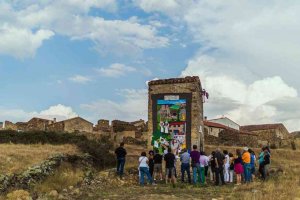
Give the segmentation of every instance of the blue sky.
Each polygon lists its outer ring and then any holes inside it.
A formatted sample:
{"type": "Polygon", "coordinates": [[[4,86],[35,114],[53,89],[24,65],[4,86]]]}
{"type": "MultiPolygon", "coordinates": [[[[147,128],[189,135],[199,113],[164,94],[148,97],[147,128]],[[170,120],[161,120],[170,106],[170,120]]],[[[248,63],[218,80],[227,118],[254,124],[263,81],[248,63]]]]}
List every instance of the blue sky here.
{"type": "Polygon", "coordinates": [[[23,121],[35,116],[50,118],[55,117],[62,119],[80,115],[94,122],[101,118],[126,120],[147,119],[147,87],[146,82],[155,78],[168,78],[195,75],[199,75],[203,85],[210,94],[210,99],[205,105],[205,114],[210,118],[226,115],[241,124],[266,123],[282,122],[291,130],[300,130],[300,111],[295,112],[294,108],[300,105],[299,93],[300,82],[298,76],[300,61],[299,35],[300,31],[298,17],[300,4],[292,1],[271,1],[267,4],[260,1],[242,2],[230,1],[225,3],[215,0],[128,0],[124,1],[112,0],[69,0],[65,1],[53,0],[49,1],[21,0],[0,0],[0,83],[1,87],[0,98],[0,120],[23,121]]]}

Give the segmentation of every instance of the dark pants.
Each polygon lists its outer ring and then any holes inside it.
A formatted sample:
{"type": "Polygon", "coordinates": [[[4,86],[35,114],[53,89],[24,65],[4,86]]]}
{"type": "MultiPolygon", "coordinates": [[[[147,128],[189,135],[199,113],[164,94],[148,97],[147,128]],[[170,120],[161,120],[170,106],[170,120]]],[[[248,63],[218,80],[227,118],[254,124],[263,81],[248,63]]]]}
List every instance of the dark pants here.
{"type": "Polygon", "coordinates": [[[223,167],[218,167],[220,168],[215,168],[215,184],[218,185],[219,185],[219,179],[221,178],[222,185],[223,184],[225,184],[224,180],[223,167]]]}
{"type": "Polygon", "coordinates": [[[117,171],[118,175],[122,176],[124,172],[125,158],[117,158],[117,171]]]}
{"type": "Polygon", "coordinates": [[[185,172],[187,172],[188,180],[189,183],[191,183],[190,167],[190,164],[188,163],[182,163],[181,166],[181,181],[184,182],[184,178],[185,172]]]}
{"type": "Polygon", "coordinates": [[[262,180],[265,180],[266,176],[265,169],[264,168],[264,164],[260,164],[259,167],[259,171],[261,175],[262,180]]]}
{"type": "Polygon", "coordinates": [[[208,174],[208,170],[209,166],[205,166],[205,171],[204,172],[206,178],[208,174]]]}
{"type": "Polygon", "coordinates": [[[151,177],[153,177],[154,168],[154,164],[150,164],[152,165],[149,164],[149,170],[151,177]]]}

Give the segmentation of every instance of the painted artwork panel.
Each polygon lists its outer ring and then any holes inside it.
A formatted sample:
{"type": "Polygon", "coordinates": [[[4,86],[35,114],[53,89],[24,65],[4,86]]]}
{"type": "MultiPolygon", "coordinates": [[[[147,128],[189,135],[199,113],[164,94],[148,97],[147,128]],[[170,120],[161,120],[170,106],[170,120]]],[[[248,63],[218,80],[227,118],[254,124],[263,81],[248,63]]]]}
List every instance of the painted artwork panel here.
{"type": "Polygon", "coordinates": [[[159,149],[160,153],[164,153],[170,147],[175,154],[179,154],[183,148],[186,148],[186,128],[187,124],[186,119],[186,99],[168,98],[168,100],[162,99],[158,99],[156,103],[157,119],[156,129],[154,131],[152,139],[152,143],[155,149],[159,149]]]}

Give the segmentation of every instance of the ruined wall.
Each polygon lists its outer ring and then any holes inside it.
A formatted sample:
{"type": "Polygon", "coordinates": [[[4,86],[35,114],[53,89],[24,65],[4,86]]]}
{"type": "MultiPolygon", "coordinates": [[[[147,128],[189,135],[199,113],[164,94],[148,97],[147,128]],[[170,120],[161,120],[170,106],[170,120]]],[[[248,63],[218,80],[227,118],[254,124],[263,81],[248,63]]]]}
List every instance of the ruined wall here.
{"type": "Polygon", "coordinates": [[[235,146],[242,146],[255,147],[259,147],[258,135],[251,133],[246,133],[240,132],[236,130],[232,129],[227,129],[229,130],[223,130],[219,132],[219,137],[217,137],[210,135],[206,132],[205,133],[205,141],[207,145],[216,145],[235,146]]]}
{"type": "Polygon", "coordinates": [[[93,131],[93,124],[89,122],[78,117],[76,118],[75,118],[63,121],[64,123],[64,131],[67,132],[71,132],[69,133],[76,132],[87,132],[92,133],[93,131]]]}
{"type": "Polygon", "coordinates": [[[148,148],[150,149],[152,148],[151,143],[153,131],[153,122],[154,124],[153,115],[153,107],[155,102],[153,102],[153,95],[164,95],[191,94],[191,113],[189,113],[191,118],[191,133],[187,133],[191,135],[191,146],[195,144],[203,148],[204,144],[203,125],[203,112],[202,93],[202,89],[199,77],[186,77],[184,78],[180,78],[160,80],[150,81],[149,84],[148,93],[148,148]],[[201,130],[199,129],[201,125],[201,130]]]}
{"type": "Polygon", "coordinates": [[[51,120],[47,120],[38,118],[33,118],[27,122],[26,132],[27,131],[45,131],[47,130],[47,126],[53,122],[51,120]]]}
{"type": "Polygon", "coordinates": [[[47,126],[47,131],[56,132],[64,132],[64,122],[57,122],[52,124],[51,124],[47,126]]]}
{"type": "Polygon", "coordinates": [[[94,128],[94,131],[98,131],[109,132],[111,131],[111,128],[109,124],[109,120],[100,119],[94,128]]]}
{"type": "Polygon", "coordinates": [[[219,142],[224,145],[233,146],[243,146],[254,147],[258,147],[258,137],[256,134],[248,133],[244,133],[234,130],[224,130],[219,133],[219,142]]]}
{"type": "Polygon", "coordinates": [[[135,126],[129,122],[122,121],[118,120],[113,120],[112,122],[112,126],[113,132],[131,131],[135,131],[137,130],[135,126]]]}
{"type": "Polygon", "coordinates": [[[7,130],[17,130],[17,125],[9,121],[5,121],[4,124],[5,122],[4,129],[7,130]]]}

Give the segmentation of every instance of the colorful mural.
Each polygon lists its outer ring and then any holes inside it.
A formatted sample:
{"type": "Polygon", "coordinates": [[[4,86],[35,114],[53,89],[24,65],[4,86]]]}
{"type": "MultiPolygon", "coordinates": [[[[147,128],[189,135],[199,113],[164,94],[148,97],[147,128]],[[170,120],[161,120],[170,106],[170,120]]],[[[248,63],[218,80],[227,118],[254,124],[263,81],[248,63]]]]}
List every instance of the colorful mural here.
{"type": "Polygon", "coordinates": [[[186,99],[176,99],[176,98],[167,100],[158,99],[156,103],[157,119],[156,129],[154,129],[152,140],[152,144],[154,147],[154,149],[159,149],[160,153],[163,153],[170,147],[175,154],[179,154],[182,149],[187,147],[186,146],[186,99]]]}

